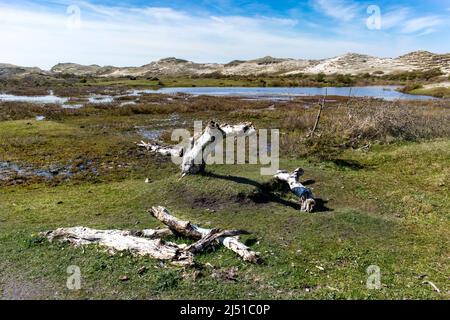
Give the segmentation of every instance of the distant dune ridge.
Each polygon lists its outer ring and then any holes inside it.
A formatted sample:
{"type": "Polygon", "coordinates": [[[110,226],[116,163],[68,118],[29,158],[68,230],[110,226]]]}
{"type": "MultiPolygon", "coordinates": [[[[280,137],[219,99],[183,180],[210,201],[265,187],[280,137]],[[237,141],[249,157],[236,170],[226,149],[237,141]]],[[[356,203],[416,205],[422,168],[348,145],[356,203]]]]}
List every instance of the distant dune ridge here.
{"type": "Polygon", "coordinates": [[[166,58],[138,67],[122,67],[90,65],[88,66],[71,63],[61,63],[56,65],[49,71],[44,71],[38,68],[21,67],[7,64],[0,64],[0,78],[34,74],[44,74],[49,75],[66,74],[78,76],[85,76],[108,77],[174,76],[231,75],[241,76],[262,75],[293,75],[302,73],[309,74],[361,74],[365,73],[374,74],[388,74],[419,70],[439,69],[446,74],[450,74],[450,54],[436,54],[425,51],[417,51],[395,58],[380,58],[361,54],[351,53],[332,58],[317,60],[295,59],[283,59],[268,57],[246,61],[236,60],[226,64],[212,63],[197,63],[175,58],[166,58]]]}

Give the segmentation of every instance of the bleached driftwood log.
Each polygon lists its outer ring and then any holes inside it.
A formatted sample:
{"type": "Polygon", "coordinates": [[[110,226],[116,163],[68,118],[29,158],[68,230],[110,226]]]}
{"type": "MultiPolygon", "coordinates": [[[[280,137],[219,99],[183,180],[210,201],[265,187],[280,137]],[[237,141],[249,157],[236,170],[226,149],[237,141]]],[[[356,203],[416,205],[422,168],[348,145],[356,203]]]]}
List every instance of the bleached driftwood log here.
{"type": "Polygon", "coordinates": [[[187,248],[187,251],[194,252],[200,251],[214,242],[216,242],[223,245],[237,254],[244,260],[249,262],[256,263],[260,262],[259,253],[253,251],[248,247],[241,243],[237,237],[240,234],[248,234],[247,232],[240,230],[229,230],[221,231],[217,229],[208,229],[202,228],[188,221],[182,221],[171,215],[166,208],[160,206],[158,207],[152,207],[149,212],[156,218],[169,227],[174,232],[187,237],[191,237],[199,240],[198,242],[193,244],[187,248]]]}
{"type": "Polygon", "coordinates": [[[205,161],[208,156],[214,150],[217,143],[228,137],[239,137],[250,136],[257,133],[252,123],[242,123],[237,125],[221,124],[211,121],[200,136],[191,138],[188,145],[185,147],[164,147],[157,144],[142,142],[137,145],[145,148],[151,152],[167,156],[174,156],[182,158],[181,165],[182,176],[189,174],[195,174],[203,172],[206,164],[205,161]]]}
{"type": "Polygon", "coordinates": [[[114,230],[100,230],[83,227],[61,228],[41,234],[51,242],[56,240],[69,243],[77,246],[95,244],[105,247],[111,252],[129,251],[134,254],[144,256],[149,256],[156,259],[170,261],[175,264],[189,266],[194,264],[194,254],[199,252],[217,243],[223,245],[236,253],[246,261],[257,263],[259,260],[259,253],[254,252],[249,248],[240,242],[237,236],[243,234],[249,234],[245,231],[239,230],[230,230],[208,229],[201,228],[187,221],[180,220],[170,214],[166,208],[162,207],[153,207],[151,210],[152,215],[169,227],[164,229],[148,229],[140,231],[114,230]],[[162,240],[163,237],[168,236],[178,234],[198,240],[191,245],[180,245],[162,240]]]}
{"type": "Polygon", "coordinates": [[[141,231],[133,232],[132,235],[133,235],[150,239],[162,238],[168,236],[173,235],[173,233],[170,229],[166,228],[162,229],[146,229],[141,231]]]}
{"type": "Polygon", "coordinates": [[[168,156],[181,157],[183,156],[183,150],[182,148],[170,147],[161,146],[161,145],[154,143],[147,143],[143,141],[142,141],[136,145],[145,148],[149,151],[151,152],[160,154],[164,156],[168,156]]]}
{"type": "MultiPolygon", "coordinates": [[[[166,242],[158,238],[154,239],[145,238],[132,235],[132,231],[112,230],[99,230],[83,227],[74,227],[72,228],[60,228],[43,234],[51,241],[57,240],[70,243],[76,246],[92,244],[98,244],[107,248],[112,252],[117,251],[129,251],[134,254],[144,256],[149,256],[156,259],[163,260],[169,260],[177,264],[184,265],[193,265],[193,254],[185,249],[185,247],[174,243],[166,242]]],[[[167,229],[162,229],[166,231],[152,230],[144,230],[143,234],[145,234],[149,237],[153,237],[157,235],[167,234],[167,229]]]]}
{"type": "Polygon", "coordinates": [[[285,170],[278,170],[276,175],[274,177],[280,180],[288,183],[289,187],[294,194],[299,197],[301,207],[301,211],[308,212],[312,212],[316,203],[313,197],[313,195],[310,189],[306,187],[299,181],[300,177],[304,174],[304,170],[298,167],[294,172],[290,173],[285,170]]]}

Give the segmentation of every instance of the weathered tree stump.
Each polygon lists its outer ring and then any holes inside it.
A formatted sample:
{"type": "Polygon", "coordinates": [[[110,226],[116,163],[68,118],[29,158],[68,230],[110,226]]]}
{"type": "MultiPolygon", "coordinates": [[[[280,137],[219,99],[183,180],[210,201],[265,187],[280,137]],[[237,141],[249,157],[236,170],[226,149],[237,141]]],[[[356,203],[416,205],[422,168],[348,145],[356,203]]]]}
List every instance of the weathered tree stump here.
{"type": "Polygon", "coordinates": [[[298,167],[294,172],[290,173],[285,170],[279,170],[274,177],[281,181],[287,182],[291,191],[298,197],[301,207],[301,211],[308,212],[312,212],[316,203],[313,197],[313,195],[310,189],[306,187],[299,181],[300,177],[304,174],[304,170],[298,167]]]}

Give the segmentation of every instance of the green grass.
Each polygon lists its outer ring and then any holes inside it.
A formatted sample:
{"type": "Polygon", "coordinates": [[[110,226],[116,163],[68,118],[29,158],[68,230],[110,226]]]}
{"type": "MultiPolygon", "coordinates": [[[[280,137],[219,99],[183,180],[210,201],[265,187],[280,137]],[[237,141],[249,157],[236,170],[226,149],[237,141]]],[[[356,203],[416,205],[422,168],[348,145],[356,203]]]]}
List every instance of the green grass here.
{"type": "Polygon", "coordinates": [[[336,74],[326,75],[304,74],[290,75],[290,76],[281,75],[239,76],[213,76],[201,78],[180,76],[174,77],[163,76],[149,79],[139,78],[133,80],[121,78],[90,78],[74,84],[84,87],[103,87],[107,86],[126,87],[148,87],[156,89],[163,87],[319,87],[332,86],[336,87],[359,86],[390,85],[404,85],[415,79],[419,80],[423,83],[428,83],[430,79],[399,77],[379,76],[366,74],[360,75],[350,75],[336,74]]]}
{"type": "Polygon", "coordinates": [[[282,160],[281,167],[287,169],[303,166],[306,171],[305,180],[310,180],[314,193],[323,205],[319,211],[311,214],[300,212],[288,204],[294,198],[288,193],[269,194],[260,186],[272,180],[259,174],[259,166],[209,166],[210,175],[187,177],[180,181],[177,167],[158,158],[140,157],[132,143],[137,138],[132,124],[149,122],[151,118],[137,117],[115,118],[78,118],[61,121],[9,121],[0,123],[0,144],[2,160],[23,161],[30,163],[66,162],[82,155],[96,159],[95,166],[104,162],[127,163],[131,166],[103,172],[97,179],[76,179],[54,185],[41,182],[12,186],[1,186],[0,195],[0,289],[5,297],[92,299],[200,298],[205,299],[448,299],[450,210],[450,139],[444,139],[418,143],[399,143],[387,146],[376,146],[367,153],[349,150],[341,155],[338,162],[321,162],[295,158],[282,160]],[[122,254],[111,256],[96,246],[77,248],[57,243],[51,244],[36,235],[40,232],[56,228],[81,225],[97,228],[144,229],[161,225],[145,211],[153,205],[164,205],[177,216],[207,227],[246,229],[253,234],[242,238],[255,250],[261,252],[264,263],[258,266],[245,263],[223,248],[197,256],[195,260],[204,265],[209,262],[214,268],[205,266],[195,280],[192,269],[184,270],[146,258],[122,254]],[[67,268],[70,264],[80,266],[83,288],[79,291],[66,290],[67,268]],[[370,265],[379,265],[382,275],[382,290],[366,290],[367,270],[370,265]],[[221,275],[231,268],[237,268],[237,280],[232,282],[221,275]],[[433,281],[441,290],[441,294],[436,293],[424,280],[433,281]],[[145,265],[149,269],[140,275],[138,270],[145,265]],[[149,178],[151,183],[145,185],[144,178],[149,178]],[[129,281],[121,281],[122,276],[127,276],[129,281]]]}
{"type": "Polygon", "coordinates": [[[418,95],[426,95],[435,97],[440,98],[449,98],[450,96],[450,88],[441,87],[438,87],[434,88],[421,88],[413,90],[407,93],[418,95]]]}
{"type": "MultiPolygon", "coordinates": [[[[77,172],[70,180],[47,181],[40,179],[28,179],[6,183],[0,179],[0,290],[3,298],[136,299],[240,299],[449,299],[450,196],[450,140],[445,126],[446,106],[408,106],[409,126],[417,131],[434,129],[433,134],[418,134],[415,142],[406,142],[392,130],[377,140],[362,141],[356,148],[370,142],[372,146],[369,151],[342,149],[326,157],[310,156],[313,148],[326,153],[326,146],[335,148],[332,133],[340,144],[346,133],[332,123],[347,123],[348,116],[342,106],[331,105],[324,113],[319,131],[324,134],[322,139],[299,142],[312,125],[308,119],[315,119],[316,110],[299,108],[305,101],[277,104],[276,111],[266,109],[273,103],[201,97],[187,101],[181,98],[169,103],[164,97],[142,96],[142,106],[133,110],[118,106],[94,107],[62,112],[57,108],[33,107],[31,115],[23,111],[24,105],[3,105],[4,120],[13,114],[16,121],[0,121],[0,162],[7,161],[36,168],[47,168],[53,165],[76,167],[83,163],[89,170],[77,172]],[[208,175],[186,177],[179,182],[179,168],[162,157],[147,155],[134,145],[140,139],[136,126],[168,131],[175,125],[168,120],[174,112],[177,116],[177,127],[192,128],[192,120],[217,120],[223,122],[253,121],[257,128],[281,128],[282,137],[291,139],[282,148],[281,168],[291,170],[300,166],[306,170],[305,178],[318,200],[318,211],[304,214],[296,209],[294,196],[276,187],[271,178],[260,176],[260,165],[208,165],[208,175]],[[196,255],[196,261],[204,267],[200,270],[182,269],[147,258],[121,254],[112,256],[96,246],[77,248],[57,243],[51,244],[37,234],[60,227],[83,226],[106,229],[142,229],[162,226],[146,212],[153,205],[163,205],[180,218],[190,220],[202,226],[247,230],[252,233],[241,240],[261,253],[264,263],[258,266],[246,263],[224,248],[196,255]],[[71,265],[80,266],[83,288],[79,291],[66,290],[67,268],[71,265]],[[377,264],[382,270],[382,290],[366,290],[367,268],[377,264]],[[441,295],[435,292],[424,280],[433,281],[441,290],[441,295]],[[233,281],[224,276],[232,267],[238,277],[233,281]],[[35,114],[46,114],[46,121],[29,120],[35,114]],[[419,124],[415,119],[439,119],[419,124]],[[126,275],[129,281],[120,281],[126,275]]],[[[356,123],[383,106],[373,102],[356,123]]],[[[376,127],[384,129],[393,122],[390,115],[390,122],[383,122],[376,127]]],[[[191,240],[173,237],[170,241],[187,242],[191,240]]],[[[358,100],[355,109],[369,102],[358,100]]]]}
{"type": "Polygon", "coordinates": [[[163,77],[158,80],[136,79],[138,80],[120,79],[108,79],[104,80],[92,79],[87,81],[83,86],[113,86],[136,87],[150,87],[154,88],[163,87],[257,87],[262,85],[258,80],[246,79],[224,79],[202,78],[194,79],[196,78],[184,78],[180,77],[174,78],[167,78],[163,77]]]}

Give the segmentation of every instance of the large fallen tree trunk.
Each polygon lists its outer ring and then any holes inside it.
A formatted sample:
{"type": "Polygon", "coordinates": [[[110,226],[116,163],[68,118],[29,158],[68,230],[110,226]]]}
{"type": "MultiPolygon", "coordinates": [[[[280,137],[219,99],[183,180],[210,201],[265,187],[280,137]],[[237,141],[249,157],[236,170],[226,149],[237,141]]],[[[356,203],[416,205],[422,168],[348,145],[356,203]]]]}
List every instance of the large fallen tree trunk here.
{"type": "Polygon", "coordinates": [[[298,167],[294,172],[290,173],[285,170],[281,170],[277,171],[277,173],[274,177],[277,179],[288,183],[290,189],[298,198],[299,196],[299,200],[301,207],[301,211],[308,212],[312,212],[316,203],[313,197],[313,195],[310,189],[306,187],[299,181],[300,177],[304,174],[304,170],[298,167]]]}
{"type": "Polygon", "coordinates": [[[211,121],[205,129],[202,134],[197,137],[191,138],[188,145],[184,147],[165,147],[150,142],[148,143],[141,141],[138,146],[146,148],[148,151],[166,156],[181,157],[181,166],[182,176],[189,174],[195,174],[203,172],[205,168],[207,158],[215,148],[217,143],[221,143],[226,138],[233,137],[235,138],[249,136],[257,133],[252,123],[244,123],[236,125],[222,124],[224,125],[211,121]]]}
{"type": "MultiPolygon", "coordinates": [[[[193,254],[183,247],[173,243],[165,242],[159,238],[155,239],[145,238],[133,235],[131,231],[113,230],[99,230],[83,227],[75,227],[71,228],[61,228],[44,234],[51,242],[57,240],[69,243],[78,246],[92,244],[98,244],[107,248],[112,252],[119,251],[129,251],[134,254],[144,256],[149,256],[156,259],[163,260],[169,260],[177,264],[184,265],[193,265],[193,254]]],[[[143,235],[145,234],[149,237],[153,237],[157,235],[167,234],[167,229],[163,232],[156,230],[144,230],[143,235]]]]}
{"type": "Polygon", "coordinates": [[[253,251],[242,243],[239,240],[236,236],[240,234],[247,234],[247,232],[240,230],[234,230],[222,231],[215,229],[212,230],[199,227],[188,221],[182,221],[171,215],[166,208],[160,206],[158,207],[152,207],[150,213],[156,218],[166,225],[174,232],[184,236],[199,239],[198,242],[190,246],[187,250],[197,252],[203,249],[214,241],[223,245],[237,254],[244,260],[249,262],[256,263],[260,262],[259,253],[253,251]]]}
{"type": "Polygon", "coordinates": [[[237,236],[243,234],[249,234],[245,231],[239,230],[230,230],[208,229],[201,228],[187,221],[180,220],[170,214],[166,208],[162,207],[154,207],[150,210],[151,214],[170,228],[163,229],[148,229],[140,231],[114,230],[100,230],[83,227],[61,228],[41,234],[51,242],[56,240],[69,243],[77,246],[95,244],[105,247],[111,252],[129,251],[134,254],[144,256],[148,256],[160,260],[166,260],[178,265],[190,266],[194,264],[194,254],[200,252],[209,247],[216,244],[222,244],[237,254],[246,261],[254,263],[259,262],[259,254],[255,252],[240,242],[237,236]],[[180,245],[162,240],[162,238],[168,236],[177,234],[192,238],[198,241],[190,245],[180,245]]]}

